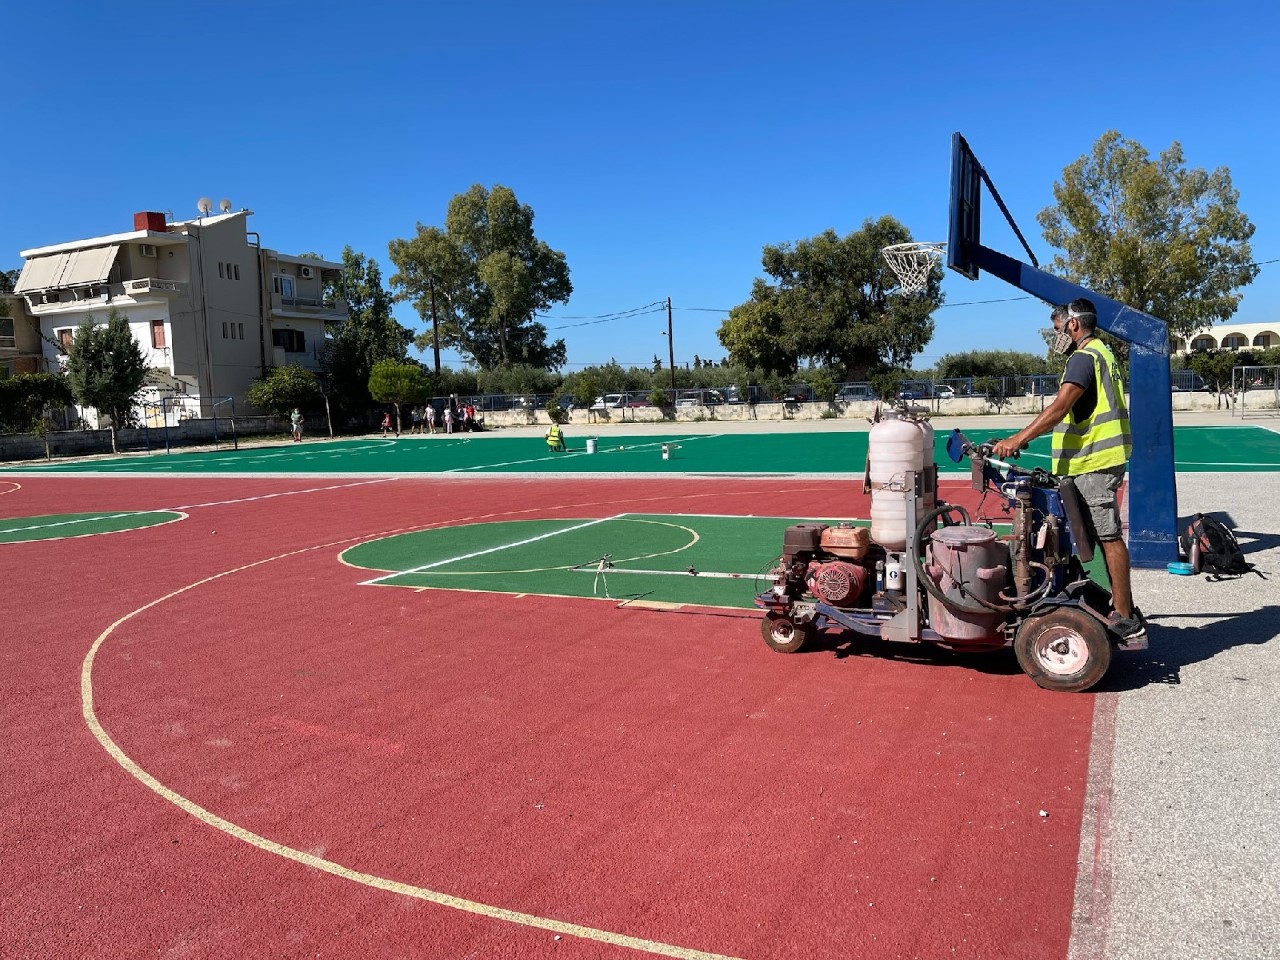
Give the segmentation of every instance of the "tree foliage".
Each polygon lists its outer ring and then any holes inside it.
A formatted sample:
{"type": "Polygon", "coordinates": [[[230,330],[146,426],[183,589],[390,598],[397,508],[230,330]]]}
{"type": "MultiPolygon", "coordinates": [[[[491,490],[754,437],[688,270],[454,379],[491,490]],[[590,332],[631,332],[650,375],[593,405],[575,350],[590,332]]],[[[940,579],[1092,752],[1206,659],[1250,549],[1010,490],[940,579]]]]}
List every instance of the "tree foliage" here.
{"type": "MultiPolygon", "coordinates": [[[[564,340],[548,344],[546,327],[535,319],[535,313],[568,300],[572,290],[566,258],[534,235],[532,208],[519,203],[512,189],[497,184],[490,191],[478,184],[449,201],[444,230],[419,224],[414,238],[391,241],[390,254],[399,271],[391,278],[402,299],[410,300],[421,316],[430,317],[430,297],[435,294],[440,341],[483,369],[519,364],[556,371],[566,363],[564,340]]],[[[431,346],[430,330],[416,341],[421,350],[431,346]]]]}
{"type": "Polygon", "coordinates": [[[136,398],[144,383],[148,370],[141,348],[131,334],[126,316],[112,308],[104,325],[98,326],[88,319],[78,327],[73,337],[67,368],[67,379],[75,401],[82,406],[89,406],[111,416],[113,447],[116,428],[133,423],[136,398]]]}
{"type": "MultiPolygon", "coordinates": [[[[15,288],[21,272],[20,270],[15,269],[13,270],[0,270],[0,294],[11,294],[15,288]]],[[[0,303],[0,312],[6,309],[7,305],[0,303]]]]}
{"type": "Polygon", "coordinates": [[[402,403],[417,403],[429,397],[431,385],[427,376],[418,363],[403,363],[392,360],[382,360],[374,364],[368,383],[368,390],[374,400],[380,403],[392,403],[396,409],[397,431],[400,432],[400,409],[402,403]]]}
{"type": "Polygon", "coordinates": [[[1181,145],[1176,141],[1153,161],[1145,147],[1110,130],[1095,143],[1091,151],[1070,164],[1053,188],[1056,203],[1037,215],[1047,242],[1064,252],[1056,255],[1051,268],[1061,276],[1168,322],[1171,332],[1187,337],[1207,325],[1231,318],[1241,299],[1240,289],[1257,275],[1249,242],[1255,228],[1238,206],[1239,195],[1225,166],[1211,171],[1186,167],[1181,145]]]}
{"type": "Polygon", "coordinates": [[[780,373],[794,373],[800,360],[842,368],[852,379],[863,379],[871,372],[889,365],[904,365],[931,340],[933,329],[932,313],[943,301],[940,270],[933,271],[924,294],[910,297],[899,292],[897,279],[879,252],[886,246],[911,240],[908,230],[892,216],[866,220],[860,229],[841,238],[832,230],[794,244],[763,247],[762,267],[772,281],[756,278],[749,301],[734,309],[717,334],[733,362],[780,373]]]}
{"type": "Polygon", "coordinates": [[[935,365],[935,379],[955,379],[969,377],[990,377],[1023,376],[1055,373],[1053,366],[1046,356],[1009,350],[977,350],[945,355],[935,365]]]}
{"type": "Polygon", "coordinates": [[[376,260],[357,253],[348,246],[343,249],[341,276],[330,292],[346,302],[350,313],[347,319],[334,327],[323,360],[323,367],[331,382],[330,395],[338,407],[349,414],[367,409],[372,404],[367,384],[374,365],[381,360],[404,361],[413,335],[411,331],[396,321],[391,314],[393,298],[383,285],[380,269],[376,260]]]}
{"type": "Polygon", "coordinates": [[[315,374],[296,363],[285,366],[272,368],[265,377],[252,384],[247,393],[247,399],[251,405],[282,417],[286,416],[296,407],[304,411],[312,408],[322,399],[318,380],[315,374]]]}
{"type": "Polygon", "coordinates": [[[24,373],[0,380],[0,431],[19,433],[43,432],[45,409],[51,406],[66,407],[74,401],[69,384],[63,375],[43,373],[24,373]]]}

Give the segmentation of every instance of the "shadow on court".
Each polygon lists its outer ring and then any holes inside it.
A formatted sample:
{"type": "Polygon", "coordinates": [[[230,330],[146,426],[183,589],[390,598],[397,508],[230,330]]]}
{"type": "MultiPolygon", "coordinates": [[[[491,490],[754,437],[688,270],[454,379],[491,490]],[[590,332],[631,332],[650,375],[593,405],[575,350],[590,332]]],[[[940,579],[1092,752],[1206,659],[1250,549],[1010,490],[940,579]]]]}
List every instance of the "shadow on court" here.
{"type": "Polygon", "coordinates": [[[1175,622],[1185,619],[1202,620],[1216,615],[1208,612],[1150,617],[1148,628],[1150,646],[1149,650],[1116,656],[1107,675],[1095,689],[1099,692],[1120,692],[1138,689],[1153,684],[1180,685],[1182,668],[1211,659],[1224,651],[1240,646],[1264,644],[1275,640],[1280,633],[1280,606],[1271,605],[1237,615],[1220,614],[1221,619],[1199,626],[1178,626],[1175,622]]]}

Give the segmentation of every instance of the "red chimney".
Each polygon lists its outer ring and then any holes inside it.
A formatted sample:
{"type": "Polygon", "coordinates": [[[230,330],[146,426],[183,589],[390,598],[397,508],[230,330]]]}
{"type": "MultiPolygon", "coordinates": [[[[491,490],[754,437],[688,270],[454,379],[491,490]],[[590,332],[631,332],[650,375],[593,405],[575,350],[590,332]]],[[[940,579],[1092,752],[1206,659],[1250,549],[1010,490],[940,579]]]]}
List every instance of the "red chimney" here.
{"type": "Polygon", "coordinates": [[[145,230],[155,232],[165,232],[167,228],[165,216],[163,212],[136,212],[134,216],[134,230],[145,230]]]}

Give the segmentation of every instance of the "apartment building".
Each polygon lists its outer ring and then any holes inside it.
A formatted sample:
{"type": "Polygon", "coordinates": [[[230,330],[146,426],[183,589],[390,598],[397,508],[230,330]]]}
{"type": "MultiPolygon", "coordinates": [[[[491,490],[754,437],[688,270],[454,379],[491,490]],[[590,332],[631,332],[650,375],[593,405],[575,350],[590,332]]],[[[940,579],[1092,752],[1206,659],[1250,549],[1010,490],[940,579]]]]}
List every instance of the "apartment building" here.
{"type": "Polygon", "coordinates": [[[1228,349],[1232,350],[1263,349],[1280,346],[1280,323],[1237,323],[1221,324],[1205,328],[1186,340],[1175,336],[1171,338],[1171,348],[1175,353],[1201,349],[1228,349]]]}
{"type": "Polygon", "coordinates": [[[171,418],[231,413],[225,398],[234,398],[236,413],[247,411],[246,390],[271,367],[295,363],[318,372],[325,344],[325,325],[347,319],[347,304],[325,296],[326,285],[340,274],[340,263],[281,254],[262,247],[258,234],[248,229],[249,210],[232,212],[224,201],[222,214],[169,223],[161,212],[135,213],[131,231],[23,250],[24,264],[14,292],[21,300],[20,310],[38,326],[41,370],[64,369],[75,329],[84,322],[105,323],[112,310],[124,316],[152,371],[141,399],[152,423],[161,411],[171,418]]]}

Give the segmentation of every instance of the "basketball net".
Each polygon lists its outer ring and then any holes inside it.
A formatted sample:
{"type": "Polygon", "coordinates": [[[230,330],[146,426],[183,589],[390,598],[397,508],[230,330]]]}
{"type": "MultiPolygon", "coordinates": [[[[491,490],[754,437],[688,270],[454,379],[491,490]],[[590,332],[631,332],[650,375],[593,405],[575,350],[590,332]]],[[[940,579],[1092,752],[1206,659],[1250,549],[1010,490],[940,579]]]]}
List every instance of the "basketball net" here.
{"type": "Polygon", "coordinates": [[[945,250],[946,243],[920,242],[908,242],[889,246],[882,249],[882,255],[899,280],[900,290],[907,295],[917,295],[925,292],[935,264],[940,261],[945,250]]]}

